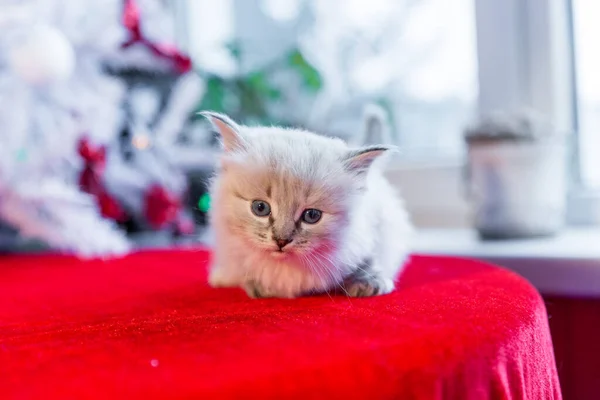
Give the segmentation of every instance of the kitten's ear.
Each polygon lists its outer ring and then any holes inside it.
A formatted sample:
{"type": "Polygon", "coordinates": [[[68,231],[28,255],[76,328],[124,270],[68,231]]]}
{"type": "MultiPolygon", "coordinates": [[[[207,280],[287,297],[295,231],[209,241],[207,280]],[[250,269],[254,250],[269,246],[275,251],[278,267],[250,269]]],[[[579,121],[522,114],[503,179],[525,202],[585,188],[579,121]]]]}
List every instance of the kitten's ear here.
{"type": "Polygon", "coordinates": [[[386,146],[378,145],[376,146],[370,146],[349,151],[344,159],[344,164],[349,171],[357,173],[363,173],[368,171],[374,161],[385,155],[395,152],[398,150],[395,146],[386,146]]]}
{"type": "Polygon", "coordinates": [[[245,148],[246,143],[240,133],[240,126],[237,124],[226,115],[209,111],[198,112],[199,114],[208,119],[221,135],[225,151],[231,151],[245,148]]]}

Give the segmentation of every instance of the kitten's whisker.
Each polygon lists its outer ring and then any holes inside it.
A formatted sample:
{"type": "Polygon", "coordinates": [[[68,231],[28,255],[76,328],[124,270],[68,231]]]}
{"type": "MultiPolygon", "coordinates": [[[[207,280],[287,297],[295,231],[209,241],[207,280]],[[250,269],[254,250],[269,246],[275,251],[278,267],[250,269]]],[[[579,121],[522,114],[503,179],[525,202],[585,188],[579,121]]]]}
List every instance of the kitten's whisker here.
{"type": "Polygon", "coordinates": [[[306,253],[304,256],[308,262],[308,265],[310,269],[314,272],[321,281],[321,284],[325,287],[329,286],[328,280],[324,277],[321,274],[318,267],[320,267],[321,266],[318,259],[316,259],[315,255],[310,253],[306,253]]]}
{"type": "MultiPolygon", "coordinates": [[[[338,287],[345,293],[347,298],[350,299],[351,297],[349,293],[343,285],[341,281],[340,283],[341,278],[336,277],[333,272],[332,269],[336,271],[337,271],[333,262],[330,258],[323,254],[319,254],[319,256],[327,258],[334,268],[331,269],[323,267],[325,268],[325,272],[331,277],[333,283],[338,287]]],[[[317,264],[321,266],[323,265],[321,264],[317,264]]]]}
{"type": "Polygon", "coordinates": [[[318,268],[315,268],[317,264],[313,265],[312,263],[308,265],[311,270],[317,277],[321,282],[321,284],[324,288],[324,291],[328,296],[332,301],[333,299],[329,292],[328,287],[329,286],[326,278],[322,276],[318,268]]]}
{"type": "Polygon", "coordinates": [[[337,263],[333,260],[327,255],[323,254],[318,255],[323,258],[329,263],[329,267],[331,267],[327,270],[331,273],[333,279],[337,281],[338,281],[332,271],[338,271],[339,269],[337,263]]]}
{"type": "MultiPolygon", "coordinates": [[[[332,283],[333,283],[337,286],[345,293],[347,297],[350,297],[349,293],[347,291],[343,286],[339,280],[339,279],[336,278],[331,270],[323,266],[324,268],[324,272],[330,276],[331,278],[332,283]]],[[[321,267],[321,264],[317,264],[320,265],[321,267]]]]}

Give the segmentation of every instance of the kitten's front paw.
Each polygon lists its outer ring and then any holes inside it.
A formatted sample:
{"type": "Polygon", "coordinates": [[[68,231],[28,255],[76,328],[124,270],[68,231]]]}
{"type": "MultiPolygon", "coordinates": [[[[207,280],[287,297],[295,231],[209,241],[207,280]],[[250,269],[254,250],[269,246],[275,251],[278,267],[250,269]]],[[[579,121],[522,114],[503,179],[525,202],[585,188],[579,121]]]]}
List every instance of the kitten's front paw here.
{"type": "Polygon", "coordinates": [[[257,281],[253,280],[249,280],[244,283],[242,287],[250,298],[258,299],[263,298],[272,297],[264,287],[257,281]]]}
{"type": "Polygon", "coordinates": [[[208,278],[208,282],[211,287],[216,288],[236,287],[239,285],[239,281],[233,276],[227,275],[224,270],[218,267],[214,267],[210,272],[208,278]]]}
{"type": "Polygon", "coordinates": [[[255,299],[266,298],[282,298],[291,299],[297,297],[298,295],[295,291],[291,290],[284,290],[271,288],[264,286],[261,282],[254,280],[248,280],[241,286],[246,292],[248,296],[255,299]]]}
{"type": "Polygon", "coordinates": [[[344,285],[347,295],[351,297],[367,297],[388,294],[394,290],[394,281],[387,279],[372,277],[368,279],[350,280],[345,282],[344,285]]]}

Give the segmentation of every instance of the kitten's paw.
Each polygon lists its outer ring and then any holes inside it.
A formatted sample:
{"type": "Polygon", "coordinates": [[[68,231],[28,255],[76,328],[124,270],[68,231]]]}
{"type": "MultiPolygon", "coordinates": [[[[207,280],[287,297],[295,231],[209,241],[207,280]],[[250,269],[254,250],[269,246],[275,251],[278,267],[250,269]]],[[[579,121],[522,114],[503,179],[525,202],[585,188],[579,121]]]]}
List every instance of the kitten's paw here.
{"type": "Polygon", "coordinates": [[[221,269],[216,267],[211,270],[208,277],[208,282],[210,286],[214,288],[237,287],[240,283],[233,277],[228,275],[221,269]]]}
{"type": "Polygon", "coordinates": [[[344,285],[347,295],[351,297],[367,297],[388,294],[394,290],[394,281],[388,279],[372,277],[368,279],[350,280],[344,283],[344,285]]]}
{"type": "Polygon", "coordinates": [[[243,283],[242,287],[250,298],[258,299],[263,298],[272,297],[264,287],[258,282],[254,280],[250,280],[243,283]]]}
{"type": "Polygon", "coordinates": [[[289,299],[296,298],[299,294],[294,291],[290,290],[277,290],[265,286],[259,282],[255,280],[248,280],[241,286],[245,291],[249,297],[256,299],[265,298],[282,298],[289,299]]]}

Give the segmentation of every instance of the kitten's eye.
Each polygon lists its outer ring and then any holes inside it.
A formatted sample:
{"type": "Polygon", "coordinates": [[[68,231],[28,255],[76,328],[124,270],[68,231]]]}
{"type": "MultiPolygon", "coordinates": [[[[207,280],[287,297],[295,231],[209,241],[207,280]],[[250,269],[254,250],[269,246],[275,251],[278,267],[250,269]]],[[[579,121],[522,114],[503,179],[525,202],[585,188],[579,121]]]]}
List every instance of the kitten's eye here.
{"type": "Polygon", "coordinates": [[[307,209],[303,211],[301,219],[306,223],[311,224],[315,224],[321,219],[322,213],[320,210],[314,209],[307,209]]]}
{"type": "Polygon", "coordinates": [[[265,217],[269,215],[270,215],[271,210],[270,206],[267,202],[260,200],[253,200],[251,207],[252,213],[259,217],[265,217]]]}

